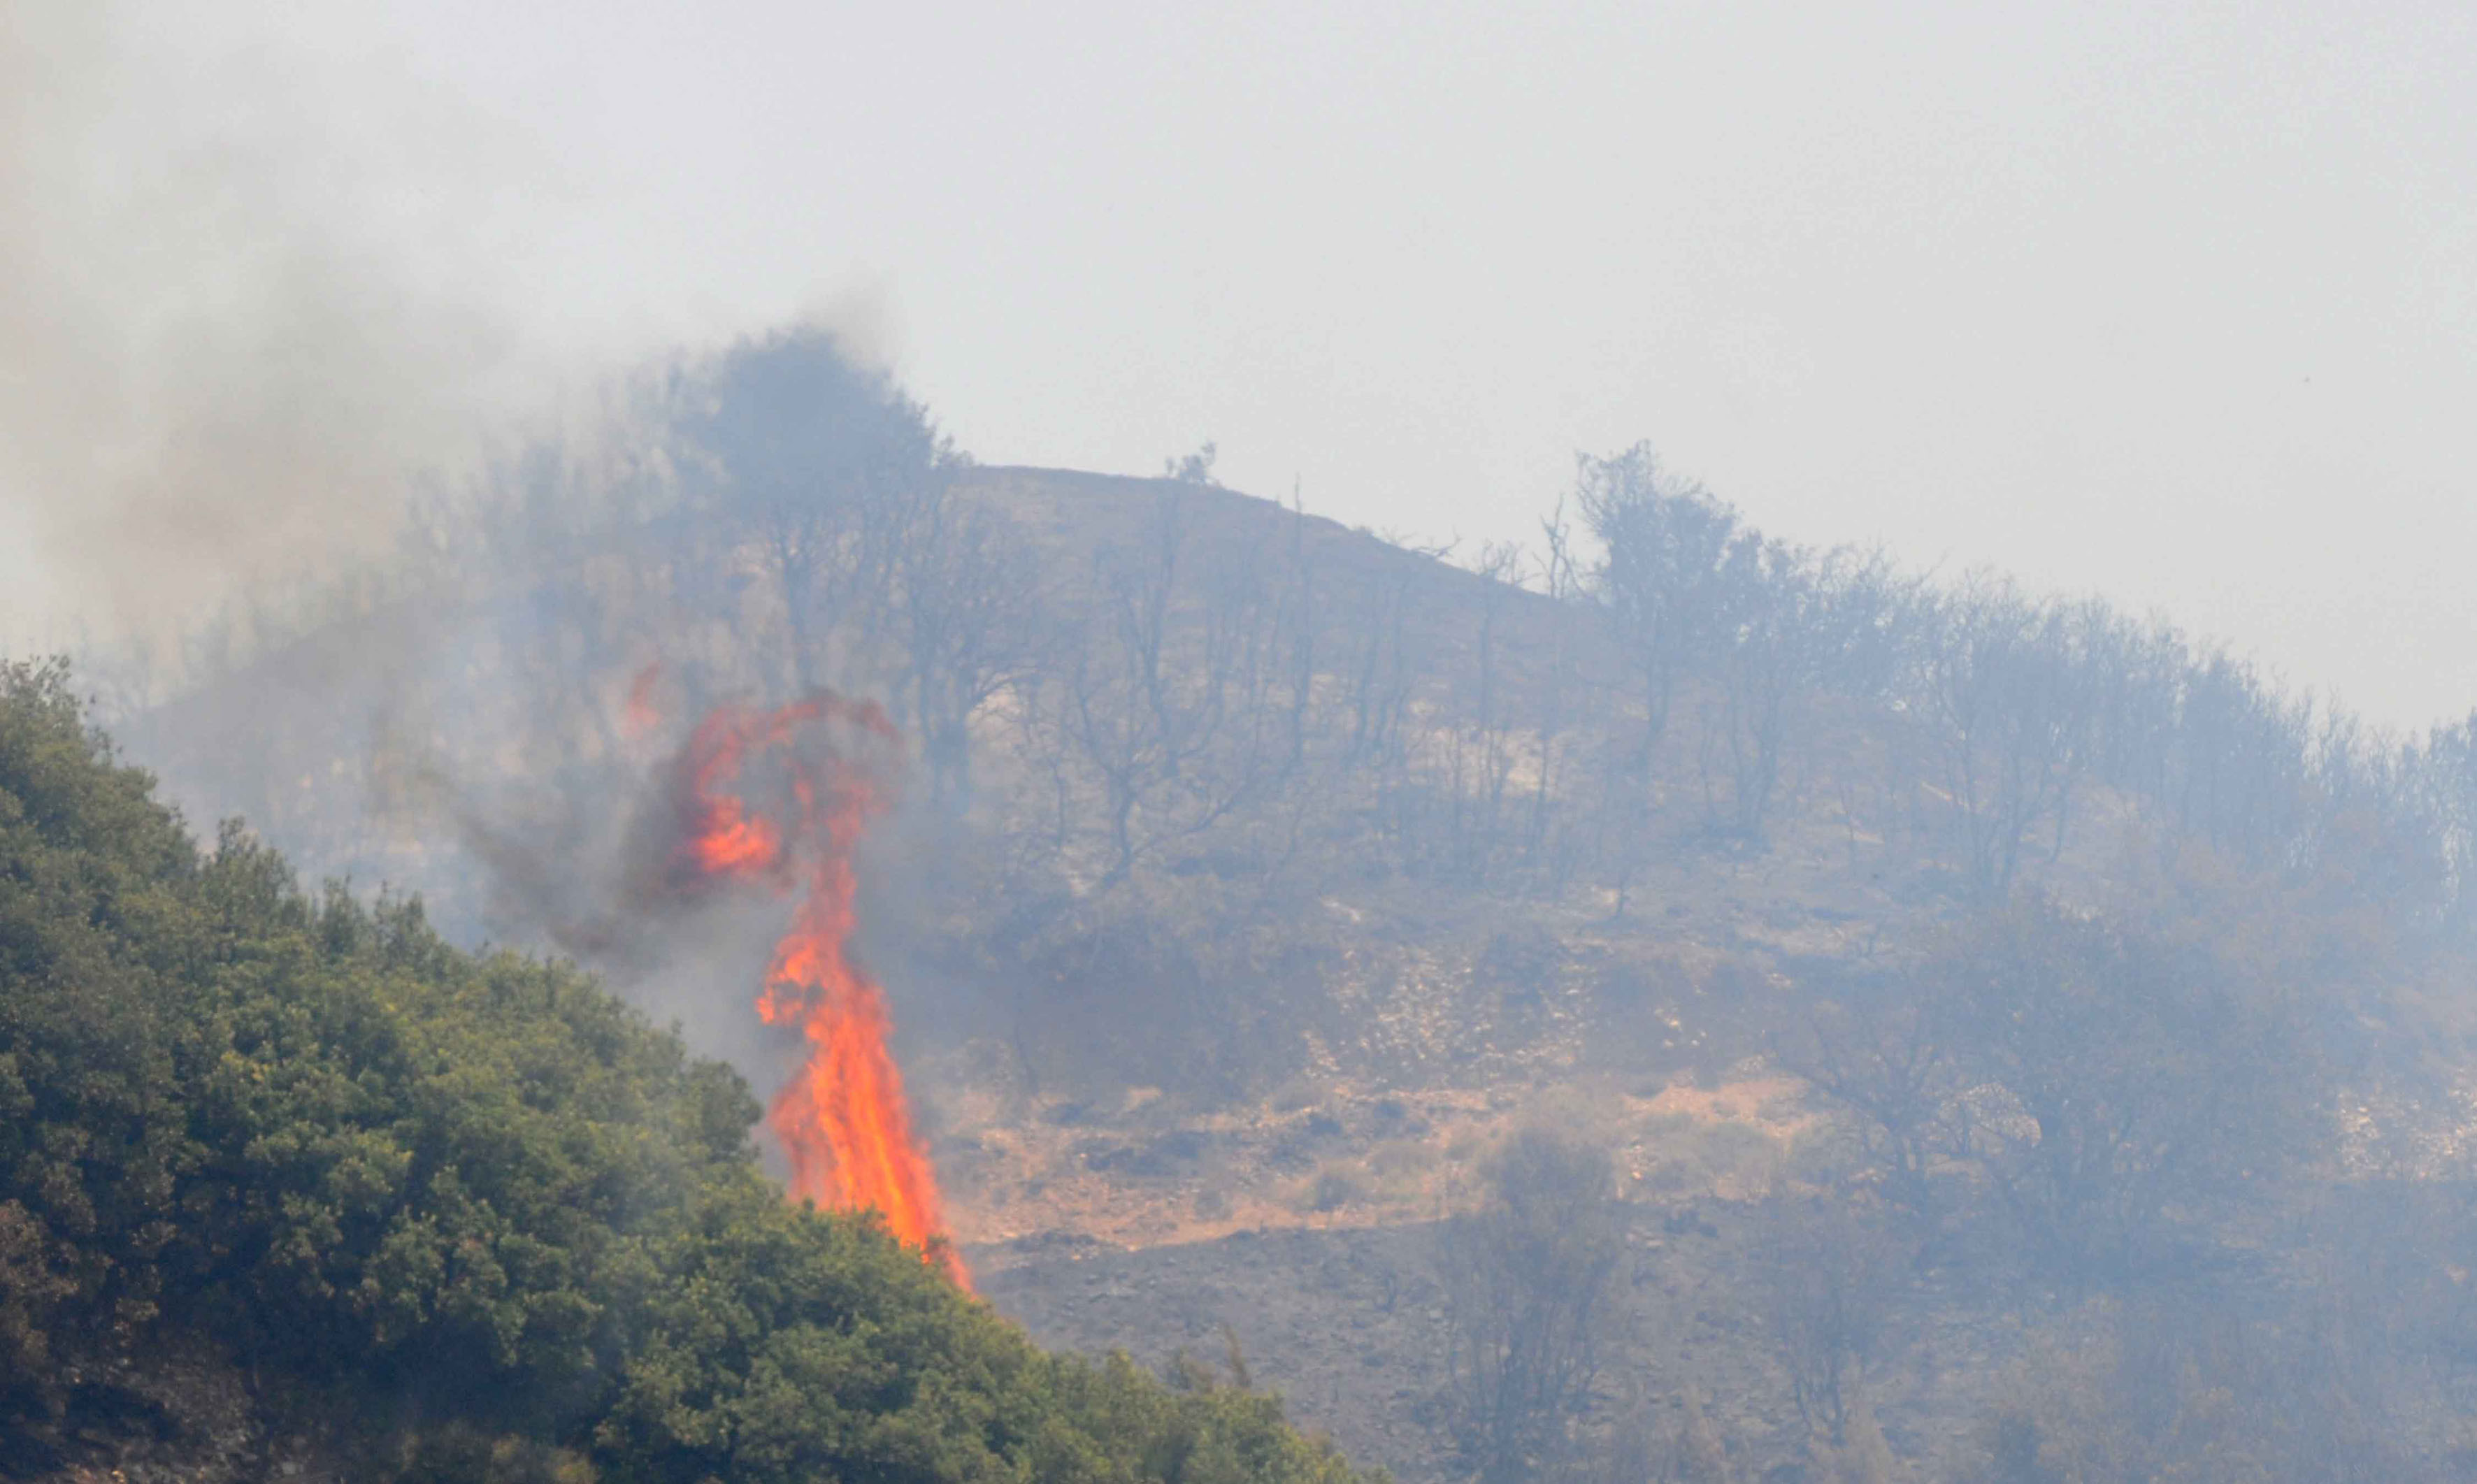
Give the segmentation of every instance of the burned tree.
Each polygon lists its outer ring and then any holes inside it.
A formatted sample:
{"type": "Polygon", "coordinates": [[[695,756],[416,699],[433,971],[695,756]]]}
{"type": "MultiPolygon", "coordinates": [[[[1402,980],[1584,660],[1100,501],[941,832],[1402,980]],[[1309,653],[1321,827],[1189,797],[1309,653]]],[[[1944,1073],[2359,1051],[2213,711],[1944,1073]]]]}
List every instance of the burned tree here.
{"type": "Polygon", "coordinates": [[[700,509],[728,521],[753,544],[781,602],[788,644],[785,666],[790,686],[801,693],[837,676],[832,646],[838,637],[852,661],[866,662],[879,634],[897,540],[909,507],[952,474],[962,460],[920,407],[883,374],[857,365],[825,334],[806,330],[742,343],[687,390],[676,427],[691,495],[700,509]]]}
{"type": "Polygon", "coordinates": [[[2079,642],[2085,615],[2061,604],[2031,602],[2005,581],[1973,577],[1936,606],[1925,648],[1916,711],[1925,718],[1942,793],[1951,801],[1972,888],[1982,897],[1999,901],[2011,890],[2032,831],[2046,823],[2062,834],[2071,801],[2090,763],[2092,699],[2079,642]]]}
{"type": "Polygon", "coordinates": [[[1439,1261],[1449,1306],[1449,1403],[1456,1443],[1484,1484],[1515,1484],[1546,1475],[1564,1460],[1617,1334],[1617,1274],[1625,1249],[1614,1195],[1614,1167],[1608,1152],[1565,1133],[1535,1128],[1519,1133],[1486,1166],[1484,1197],[1477,1207],[1449,1219],[1441,1228],[1439,1261]]]}
{"type": "Polygon", "coordinates": [[[1265,640],[1276,612],[1252,562],[1224,562],[1218,569],[1188,577],[1186,492],[1174,488],[1160,494],[1141,542],[1102,547],[1094,558],[1090,606],[1070,644],[1060,713],[1077,756],[1092,770],[1102,791],[1111,880],[1124,879],[1141,858],[1172,841],[1207,831],[1254,799],[1279,768],[1283,739],[1257,705],[1256,684],[1279,674],[1265,640]]]}
{"type": "Polygon", "coordinates": [[[1733,542],[1726,559],[1712,637],[1719,696],[1716,725],[1707,727],[1705,768],[1707,805],[1716,825],[1744,841],[1760,841],[1779,781],[1783,757],[1794,724],[1793,704],[1812,686],[1814,591],[1802,553],[1750,532],[1733,542]],[[1718,733],[1731,785],[1729,809],[1723,814],[1710,804],[1711,732],[1718,733]]]}
{"type": "Polygon", "coordinates": [[[1947,1028],[1933,1006],[1912,985],[1861,984],[1814,1007],[1801,1032],[1774,1043],[1784,1064],[1828,1100],[1853,1115],[1861,1147],[1889,1200],[1930,1221],[1937,1209],[1932,1173],[1938,1160],[1948,1156],[1954,1141],[1954,1074],[1941,1039],[1947,1028]]]}
{"type": "Polygon", "coordinates": [[[1757,1249],[1756,1304],[1790,1382],[1792,1401],[1812,1436],[1826,1448],[1843,1448],[1865,1409],[1865,1375],[1886,1350],[1892,1304],[1906,1262],[1898,1245],[1861,1209],[1836,1197],[1781,1197],[1769,1200],[1762,1214],[1757,1249]]]}
{"type": "Polygon", "coordinates": [[[2069,1286],[2174,1259],[2221,1219],[2278,1189],[2283,1174],[2313,1151],[2326,1092],[2284,995],[2209,950],[2139,922],[2103,918],[2036,898],[1986,915],[1944,946],[1925,968],[1921,987],[1957,1076],[1953,1152],[1974,1163],[2029,1251],[2069,1286]]]}
{"type": "Polygon", "coordinates": [[[1035,680],[1047,655],[1037,570],[1018,531],[997,508],[963,497],[948,482],[932,483],[904,513],[889,553],[895,601],[890,621],[898,630],[902,666],[895,688],[898,705],[912,719],[928,770],[933,799],[961,804],[969,796],[972,720],[986,705],[1007,688],[1035,680]]]}

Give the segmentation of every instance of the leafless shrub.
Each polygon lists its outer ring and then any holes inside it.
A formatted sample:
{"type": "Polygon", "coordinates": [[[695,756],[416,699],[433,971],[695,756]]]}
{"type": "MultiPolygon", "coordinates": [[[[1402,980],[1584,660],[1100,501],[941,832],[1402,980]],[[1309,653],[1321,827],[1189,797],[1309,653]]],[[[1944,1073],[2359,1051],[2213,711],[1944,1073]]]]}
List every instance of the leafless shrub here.
{"type": "Polygon", "coordinates": [[[1613,1193],[1614,1164],[1607,1150],[1557,1130],[1536,1127],[1519,1132],[1485,1165],[1483,1197],[1475,1207],[1451,1217],[1441,1227],[1439,1267],[1449,1303],[1449,1410],[1457,1446],[1484,1484],[1515,1484],[1545,1476],[1567,1462],[1576,1422],[1591,1404],[1594,1387],[1617,1332],[1616,1281],[1626,1248],[1613,1193]]]}

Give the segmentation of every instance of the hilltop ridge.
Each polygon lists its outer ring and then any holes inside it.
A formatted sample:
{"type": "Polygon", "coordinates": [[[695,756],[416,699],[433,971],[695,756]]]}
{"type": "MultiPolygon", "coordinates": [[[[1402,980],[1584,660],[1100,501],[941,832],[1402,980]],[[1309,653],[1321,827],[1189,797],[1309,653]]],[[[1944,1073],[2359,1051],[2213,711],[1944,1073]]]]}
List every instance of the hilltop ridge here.
{"type": "Polygon", "coordinates": [[[1307,1419],[1413,1479],[1510,1469],[1685,1468],[1981,1477],[2016,1445],[2025,1480],[2088,1446],[2162,1470],[2197,1455],[2341,1459],[2369,1478],[2445,1471],[2466,1419],[2444,1364],[2468,1333],[2450,1275],[2477,1247],[2461,1127],[2477,920],[2477,736],[2464,722],[2404,739],[2375,735],[2166,624],[1975,574],[1930,581],[1880,553],[1812,550],[1762,531],[1639,449],[1589,459],[1538,550],[1419,551],[1213,483],[1209,459],[1151,480],[968,463],[892,388],[789,336],[725,357],[652,493],[513,497],[428,533],[428,557],[127,723],[123,732],[202,813],[242,812],[314,873],[414,888],[448,935],[568,952],[765,1090],[784,1054],[750,1020],[761,919],[631,915],[628,869],[669,747],[711,705],[832,689],[886,705],[912,759],[901,805],[860,847],[859,949],[887,986],[955,1228],[999,1308],[1075,1348],[1126,1345],[1167,1371],[1232,1339],[1307,1419]],[[1489,1422],[1475,1386],[1519,1346],[1468,1302],[1520,1278],[1487,1244],[1531,1242],[1508,1182],[1601,1182],[1546,1249],[1596,1279],[1569,1386],[1489,1422]],[[726,410],[753,386],[790,387],[835,414],[760,426],[726,410]],[[2180,1422],[2131,1405],[2172,1373],[2180,1422]]]}

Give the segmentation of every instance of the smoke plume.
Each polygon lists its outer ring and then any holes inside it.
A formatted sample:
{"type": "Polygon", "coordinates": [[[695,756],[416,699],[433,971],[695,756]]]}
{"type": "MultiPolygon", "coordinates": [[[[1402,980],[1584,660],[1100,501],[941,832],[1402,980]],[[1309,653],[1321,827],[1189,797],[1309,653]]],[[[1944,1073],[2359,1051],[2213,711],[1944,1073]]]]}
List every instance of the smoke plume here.
{"type": "Polygon", "coordinates": [[[0,644],[164,638],[257,583],[333,572],[384,550],[402,517],[414,470],[451,481],[480,455],[486,429],[543,407],[551,358],[514,314],[508,248],[559,182],[517,137],[335,37],[259,44],[157,8],[38,2],[14,8],[0,52],[0,644]]]}

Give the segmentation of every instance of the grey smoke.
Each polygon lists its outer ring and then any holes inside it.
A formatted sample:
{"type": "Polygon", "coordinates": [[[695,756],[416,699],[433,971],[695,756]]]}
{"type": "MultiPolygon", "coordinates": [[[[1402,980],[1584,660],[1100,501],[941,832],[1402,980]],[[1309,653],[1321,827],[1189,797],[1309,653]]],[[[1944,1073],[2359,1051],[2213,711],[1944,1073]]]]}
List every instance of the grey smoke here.
{"type": "MultiPolygon", "coordinates": [[[[496,712],[535,698],[479,693],[463,680],[470,655],[529,620],[522,582],[478,606],[394,597],[272,653],[238,635],[247,683],[182,695],[183,652],[219,613],[226,628],[343,587],[356,569],[395,569],[417,503],[506,500],[528,451],[555,450],[563,466],[551,503],[597,497],[595,459],[627,440],[641,382],[662,379],[659,350],[733,329],[648,313],[643,299],[581,310],[563,279],[611,244],[592,231],[595,184],[464,96],[423,80],[338,11],[265,18],[127,4],[33,0],[0,25],[0,653],[68,648],[88,670],[125,670],[121,734],[194,821],[242,813],[313,873],[351,872],[356,889],[424,884],[462,868],[490,881],[494,936],[591,961],[659,1018],[685,1021],[700,1050],[731,1057],[763,1089],[788,1051],[747,1009],[787,905],[761,892],[724,895],[664,915],[659,936],[644,933],[645,880],[596,871],[597,853],[641,861],[661,801],[516,801],[430,766],[422,742],[438,734],[531,738],[496,712]],[[308,813],[285,812],[311,772],[341,759],[362,769],[308,813]]],[[[866,299],[832,307],[839,339],[882,350],[884,315],[866,299]]],[[[513,570],[540,552],[519,531],[502,556],[513,570]]]]}
{"type": "Polygon", "coordinates": [[[211,606],[383,554],[396,533],[415,476],[455,480],[481,456],[490,428],[547,411],[558,359],[520,316],[517,238],[561,185],[512,132],[373,58],[278,50],[153,8],[41,3],[13,8],[0,58],[0,642],[13,647],[94,638],[167,640],[211,606]]]}

